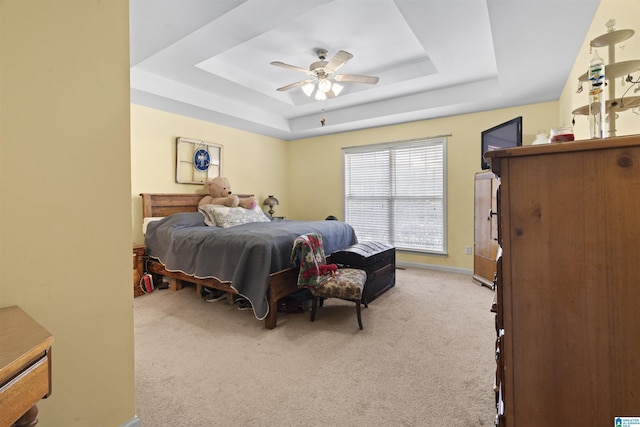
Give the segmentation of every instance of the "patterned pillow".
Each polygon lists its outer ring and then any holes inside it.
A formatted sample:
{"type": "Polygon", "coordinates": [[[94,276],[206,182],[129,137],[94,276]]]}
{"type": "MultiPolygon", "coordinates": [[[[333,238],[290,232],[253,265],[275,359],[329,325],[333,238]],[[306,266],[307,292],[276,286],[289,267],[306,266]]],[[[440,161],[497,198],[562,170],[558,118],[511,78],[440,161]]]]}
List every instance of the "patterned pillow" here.
{"type": "Polygon", "coordinates": [[[222,205],[206,204],[198,207],[198,211],[203,215],[205,223],[209,226],[216,227],[217,225],[215,218],[213,213],[214,207],[225,207],[222,205]]]}
{"type": "Polygon", "coordinates": [[[230,208],[230,207],[215,205],[208,205],[213,207],[211,209],[216,225],[225,228],[240,225],[247,223],[260,222],[270,222],[270,219],[263,213],[259,207],[252,209],[247,209],[240,207],[230,208]]]}

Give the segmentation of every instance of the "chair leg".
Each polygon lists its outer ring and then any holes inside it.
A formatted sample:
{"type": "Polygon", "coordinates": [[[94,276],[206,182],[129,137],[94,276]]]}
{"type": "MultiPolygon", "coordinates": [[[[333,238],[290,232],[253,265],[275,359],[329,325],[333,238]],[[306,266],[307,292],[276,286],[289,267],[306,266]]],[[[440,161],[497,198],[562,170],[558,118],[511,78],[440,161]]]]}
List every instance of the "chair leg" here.
{"type": "Polygon", "coordinates": [[[314,296],[312,298],[312,308],[311,312],[310,321],[314,322],[316,313],[318,302],[318,297],[314,296]]]}
{"type": "MultiPolygon", "coordinates": [[[[357,318],[360,330],[363,330],[363,326],[361,318],[361,302],[359,299],[354,301],[356,302],[357,318]]],[[[366,303],[365,301],[365,305],[366,307],[366,303]]]]}

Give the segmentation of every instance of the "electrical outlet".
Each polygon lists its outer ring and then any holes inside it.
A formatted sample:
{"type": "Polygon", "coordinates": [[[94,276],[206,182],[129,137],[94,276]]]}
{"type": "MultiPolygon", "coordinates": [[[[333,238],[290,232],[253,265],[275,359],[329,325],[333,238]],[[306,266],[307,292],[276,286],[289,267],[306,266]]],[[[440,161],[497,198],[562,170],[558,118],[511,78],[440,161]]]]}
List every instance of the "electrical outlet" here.
{"type": "Polygon", "coordinates": [[[466,246],[465,249],[465,254],[467,255],[471,255],[472,253],[472,247],[470,246],[466,246]]]}

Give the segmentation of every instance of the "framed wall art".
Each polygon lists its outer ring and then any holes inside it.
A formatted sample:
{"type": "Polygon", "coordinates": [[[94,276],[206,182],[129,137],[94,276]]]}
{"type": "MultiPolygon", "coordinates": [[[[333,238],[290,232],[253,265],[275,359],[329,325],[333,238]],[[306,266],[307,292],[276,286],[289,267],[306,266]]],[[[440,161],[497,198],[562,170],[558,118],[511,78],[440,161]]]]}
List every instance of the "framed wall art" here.
{"type": "Polygon", "coordinates": [[[222,172],[222,145],[202,141],[193,139],[178,137],[176,140],[176,156],[177,160],[176,173],[176,182],[190,184],[202,184],[208,180],[220,176],[222,172]]]}

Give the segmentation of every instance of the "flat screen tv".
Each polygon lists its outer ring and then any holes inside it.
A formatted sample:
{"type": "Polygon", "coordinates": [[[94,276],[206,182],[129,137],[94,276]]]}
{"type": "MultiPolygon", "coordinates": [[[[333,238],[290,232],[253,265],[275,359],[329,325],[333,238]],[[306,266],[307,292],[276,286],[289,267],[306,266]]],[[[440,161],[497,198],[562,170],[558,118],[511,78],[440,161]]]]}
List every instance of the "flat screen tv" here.
{"type": "Polygon", "coordinates": [[[522,117],[520,116],[486,130],[481,133],[481,165],[482,169],[490,169],[490,165],[485,161],[484,154],[489,151],[498,149],[514,147],[522,145],[522,117]]]}

